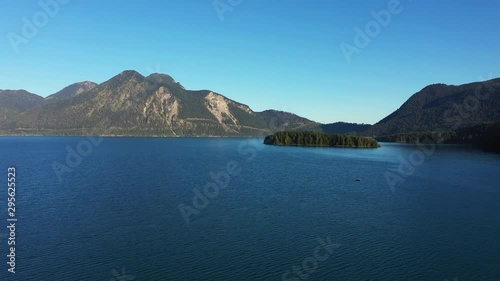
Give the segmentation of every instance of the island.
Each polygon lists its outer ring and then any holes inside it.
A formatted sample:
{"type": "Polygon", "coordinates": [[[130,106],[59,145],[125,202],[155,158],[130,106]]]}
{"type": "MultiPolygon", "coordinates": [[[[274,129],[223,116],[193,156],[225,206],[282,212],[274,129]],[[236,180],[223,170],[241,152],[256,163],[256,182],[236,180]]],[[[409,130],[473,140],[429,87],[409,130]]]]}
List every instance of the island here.
{"type": "Polygon", "coordinates": [[[281,131],[268,136],[264,140],[264,144],[270,145],[287,146],[297,146],[320,147],[338,147],[361,148],[380,148],[379,144],[375,139],[366,137],[338,134],[329,134],[312,131],[281,131]]]}

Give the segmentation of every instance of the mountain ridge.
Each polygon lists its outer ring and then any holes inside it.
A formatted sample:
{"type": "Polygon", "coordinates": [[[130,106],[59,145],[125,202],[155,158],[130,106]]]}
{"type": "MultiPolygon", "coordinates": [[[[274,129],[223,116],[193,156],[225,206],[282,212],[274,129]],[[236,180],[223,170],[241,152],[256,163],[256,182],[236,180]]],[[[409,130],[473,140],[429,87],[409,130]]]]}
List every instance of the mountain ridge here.
{"type": "Polygon", "coordinates": [[[500,121],[500,86],[500,78],[479,82],[474,82],[461,85],[457,85],[435,84],[427,86],[418,92],[414,94],[396,110],[375,124],[368,130],[364,133],[371,135],[387,135],[403,133],[438,130],[452,130],[484,123],[500,121]]]}
{"type": "Polygon", "coordinates": [[[0,122],[7,120],[11,116],[30,109],[44,104],[44,98],[37,95],[29,92],[25,90],[0,90],[0,98],[2,102],[0,104],[0,122]]]}
{"type": "Polygon", "coordinates": [[[97,86],[99,84],[89,81],[85,81],[81,82],[78,82],[70,85],[57,92],[46,97],[45,100],[47,102],[53,102],[58,100],[69,99],[88,91],[97,86]]]}
{"type": "Polygon", "coordinates": [[[274,132],[295,130],[314,131],[333,134],[348,134],[370,136],[379,136],[438,130],[453,130],[485,123],[500,121],[500,78],[460,85],[448,85],[439,83],[426,86],[406,100],[400,107],[374,125],[340,122],[322,124],[289,112],[274,110],[254,111],[247,105],[210,90],[188,90],[168,74],[155,73],[145,76],[134,70],[126,70],[99,84],[88,81],[74,83],[45,98],[24,90],[0,90],[0,133],[6,135],[31,134],[52,135],[84,135],[92,128],[102,128],[106,124],[105,133],[109,135],[138,136],[264,136],[274,132]]]}
{"type": "MultiPolygon", "coordinates": [[[[126,70],[100,84],[82,91],[75,91],[48,99],[50,102],[30,108],[0,123],[3,133],[19,134],[84,135],[88,129],[100,127],[105,119],[109,127],[105,132],[110,135],[165,136],[263,136],[273,131],[273,126],[280,129],[290,129],[319,126],[320,124],[293,114],[274,111],[254,112],[249,106],[230,99],[225,96],[209,90],[187,90],[169,75],[155,73],[146,77],[133,70],[126,70]]],[[[75,83],[62,90],[72,87],[82,85],[75,83]]]]}

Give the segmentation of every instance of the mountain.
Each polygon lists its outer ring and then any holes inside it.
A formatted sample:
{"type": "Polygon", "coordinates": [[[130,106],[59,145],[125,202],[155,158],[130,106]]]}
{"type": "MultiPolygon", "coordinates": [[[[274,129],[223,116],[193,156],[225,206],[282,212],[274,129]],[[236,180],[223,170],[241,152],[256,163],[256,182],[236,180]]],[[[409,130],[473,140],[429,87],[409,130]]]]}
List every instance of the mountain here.
{"type": "Polygon", "coordinates": [[[0,123],[8,119],[17,114],[44,104],[44,98],[34,94],[28,92],[24,90],[0,90],[0,123]]]}
{"type": "Polygon", "coordinates": [[[95,86],[81,94],[77,94],[73,85],[53,96],[50,103],[32,108],[20,113],[5,121],[0,128],[11,134],[74,135],[121,135],[144,136],[263,136],[278,130],[289,130],[320,126],[317,123],[290,113],[275,111],[254,112],[246,105],[239,103],[212,91],[206,90],[193,91],[187,90],[170,76],[163,74],[155,74],[145,77],[135,71],[128,70],[99,85],[95,86]]]}
{"type": "Polygon", "coordinates": [[[321,125],[321,129],[324,133],[335,134],[353,134],[353,135],[362,133],[370,129],[372,125],[366,124],[349,123],[343,122],[337,122],[335,123],[327,124],[323,124],[321,125]]]}
{"type": "Polygon", "coordinates": [[[67,99],[72,98],[90,90],[96,87],[97,85],[96,83],[88,81],[84,81],[84,82],[75,83],[71,85],[66,87],[60,91],[47,97],[45,102],[55,102],[55,101],[67,99]]]}
{"type": "MultiPolygon", "coordinates": [[[[255,112],[248,106],[230,99],[218,93],[208,90],[188,90],[169,75],[156,73],[146,77],[135,71],[127,70],[99,85],[88,81],[73,84],[50,96],[45,99],[23,90],[16,91],[8,90],[0,91],[0,131],[4,134],[74,135],[176,136],[264,136],[280,131],[302,130],[336,134],[349,134],[375,136],[380,136],[441,130],[447,131],[500,121],[500,79],[455,86],[437,84],[428,86],[412,96],[397,110],[373,126],[340,122],[329,124],[321,124],[288,112],[270,110],[255,112]]],[[[405,139],[408,137],[398,136],[393,138],[405,139]]]]}
{"type": "Polygon", "coordinates": [[[473,126],[479,124],[500,121],[500,78],[483,82],[479,82],[455,86],[440,84],[431,85],[426,87],[411,97],[397,110],[376,124],[365,133],[371,135],[385,135],[414,132],[440,130],[453,130],[465,127],[473,126]]]}
{"type": "Polygon", "coordinates": [[[318,130],[321,124],[299,116],[295,114],[288,112],[273,110],[266,110],[262,112],[258,112],[255,114],[265,120],[267,125],[273,132],[285,130],[292,128],[295,130],[318,130]]]}

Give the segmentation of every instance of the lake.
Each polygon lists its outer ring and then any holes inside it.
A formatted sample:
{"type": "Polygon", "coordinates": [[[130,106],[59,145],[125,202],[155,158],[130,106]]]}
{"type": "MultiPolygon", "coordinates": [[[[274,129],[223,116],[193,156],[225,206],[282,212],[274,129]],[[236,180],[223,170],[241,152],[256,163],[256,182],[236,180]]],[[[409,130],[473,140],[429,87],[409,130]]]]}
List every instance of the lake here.
{"type": "Polygon", "coordinates": [[[500,280],[500,156],[458,146],[431,147],[383,143],[380,149],[307,148],[267,146],[262,144],[263,139],[199,138],[103,138],[53,137],[0,137],[0,183],[4,191],[0,195],[1,224],[0,280],[359,280],[500,280]],[[10,166],[16,167],[16,274],[8,272],[7,171],[10,166]]]}

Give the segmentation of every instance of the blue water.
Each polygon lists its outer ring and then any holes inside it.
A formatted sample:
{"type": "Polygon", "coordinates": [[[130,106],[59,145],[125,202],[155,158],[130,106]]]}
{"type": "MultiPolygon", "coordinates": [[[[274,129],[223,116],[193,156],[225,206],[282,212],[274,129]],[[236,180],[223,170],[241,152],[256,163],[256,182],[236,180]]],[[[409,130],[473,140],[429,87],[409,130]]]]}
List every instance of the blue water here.
{"type": "Polygon", "coordinates": [[[454,146],[441,146],[425,155],[416,145],[385,144],[379,149],[305,148],[264,146],[261,139],[197,139],[105,138],[93,145],[84,138],[2,137],[0,141],[0,185],[5,191],[0,193],[1,280],[331,280],[500,280],[500,156],[454,146]],[[7,202],[7,169],[10,165],[17,168],[16,211],[16,274],[7,273],[7,202]],[[230,183],[197,203],[198,208],[185,220],[178,206],[194,206],[195,187],[202,192],[206,185],[214,182],[210,174],[230,176],[220,178],[230,183]],[[67,147],[86,153],[79,161],[66,163],[67,147]],[[59,180],[53,168],[54,162],[68,167],[59,180]],[[319,238],[330,246],[321,248],[321,261],[314,254],[320,243],[319,238]],[[386,178],[388,173],[399,178],[392,188],[386,178]],[[398,173],[403,158],[409,161],[398,173]]]}

